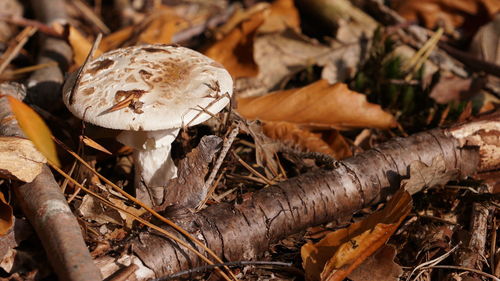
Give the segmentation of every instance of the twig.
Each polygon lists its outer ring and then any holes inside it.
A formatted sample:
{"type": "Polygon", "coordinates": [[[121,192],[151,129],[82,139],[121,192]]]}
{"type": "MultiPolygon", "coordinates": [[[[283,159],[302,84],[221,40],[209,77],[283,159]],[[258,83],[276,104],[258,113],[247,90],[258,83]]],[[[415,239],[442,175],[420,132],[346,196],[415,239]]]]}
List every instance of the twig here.
{"type": "Polygon", "coordinates": [[[211,188],[218,171],[221,166],[226,155],[235,139],[239,132],[239,128],[237,125],[230,133],[223,145],[222,149],[208,178],[203,189],[207,192],[204,197],[196,208],[198,210],[204,205],[208,198],[209,192],[208,192],[211,188]]]}
{"type": "Polygon", "coordinates": [[[260,178],[264,181],[269,185],[272,185],[277,184],[274,181],[270,180],[257,171],[242,159],[233,151],[232,153],[233,155],[241,165],[242,165],[249,171],[256,176],[260,178]]]}
{"type": "Polygon", "coordinates": [[[492,280],[499,281],[500,281],[500,278],[498,278],[495,276],[475,269],[457,266],[445,265],[432,265],[434,266],[430,266],[421,268],[423,270],[436,268],[437,269],[452,269],[468,271],[473,272],[492,279],[492,280]]]}
{"type": "MultiPolygon", "coordinates": [[[[423,268],[436,265],[445,259],[453,253],[458,248],[460,244],[458,244],[449,251],[446,253],[434,259],[423,263],[415,267],[412,271],[408,276],[406,280],[407,281],[409,281],[415,271],[422,270],[422,268],[423,268]]],[[[419,277],[421,273],[420,272],[414,280],[418,280],[418,275],[419,277]]]]}
{"type": "MultiPolygon", "coordinates": [[[[60,94],[61,86],[64,80],[64,75],[72,61],[72,49],[64,39],[48,36],[44,34],[40,34],[40,47],[38,51],[38,57],[37,64],[43,64],[57,62],[57,66],[49,67],[35,71],[29,78],[27,82],[28,88],[28,94],[27,98],[28,102],[48,110],[56,109],[62,106],[62,100],[60,94]]],[[[56,24],[60,24],[69,21],[66,13],[64,0],[30,0],[31,8],[35,13],[37,20],[49,26],[56,24]]]]}
{"type": "MultiPolygon", "coordinates": [[[[255,265],[260,266],[267,266],[267,265],[276,267],[276,266],[280,267],[293,268],[293,264],[291,263],[280,262],[264,261],[236,261],[234,262],[228,262],[224,263],[198,267],[183,271],[178,272],[178,273],[158,278],[151,280],[152,281],[166,281],[175,279],[180,277],[184,275],[203,272],[207,270],[222,266],[235,267],[241,267],[250,265],[255,266],[255,265]]],[[[302,271],[295,270],[296,274],[297,273],[302,271]]]]}
{"type": "Polygon", "coordinates": [[[24,18],[22,17],[12,17],[12,16],[1,13],[0,14],[0,19],[13,24],[26,27],[30,27],[29,26],[37,28],[39,31],[45,34],[50,36],[59,38],[62,37],[62,33],[58,31],[52,27],[38,21],[24,18]]]}
{"type": "MultiPolygon", "coordinates": [[[[73,194],[70,197],[67,202],[68,202],[68,204],[76,198],[76,197],[81,190],[81,188],[79,187],[77,187],[73,194]]],[[[81,185],[83,186],[85,184],[86,180],[87,179],[84,179],[81,185]]]]}
{"type": "Polygon", "coordinates": [[[22,32],[15,37],[14,42],[13,44],[8,47],[8,49],[4,52],[0,58],[0,74],[2,73],[9,64],[19,52],[26,43],[31,36],[37,31],[37,28],[29,26],[25,28],[22,32]]]}
{"type": "Polygon", "coordinates": [[[477,71],[483,71],[487,73],[495,76],[500,78],[500,66],[497,64],[491,63],[487,61],[479,59],[470,54],[459,50],[441,41],[439,43],[439,47],[451,56],[463,63],[469,67],[477,71]]]}
{"type": "Polygon", "coordinates": [[[70,2],[82,13],[82,15],[86,18],[99,29],[102,33],[107,34],[111,32],[109,28],[106,25],[95,13],[95,12],[84,3],[80,0],[75,0],[70,2]]]}

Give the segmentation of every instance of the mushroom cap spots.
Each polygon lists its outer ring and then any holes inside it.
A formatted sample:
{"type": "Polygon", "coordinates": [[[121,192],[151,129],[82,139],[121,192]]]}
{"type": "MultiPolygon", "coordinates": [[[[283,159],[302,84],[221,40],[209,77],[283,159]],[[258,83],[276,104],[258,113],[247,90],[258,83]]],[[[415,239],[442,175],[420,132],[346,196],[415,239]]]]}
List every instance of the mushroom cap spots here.
{"type": "Polygon", "coordinates": [[[231,76],[221,65],[209,58],[197,52],[187,48],[162,45],[144,45],[118,49],[106,53],[88,63],[80,74],[80,78],[76,79],[77,72],[73,73],[65,83],[63,91],[64,102],[70,111],[76,116],[90,123],[107,128],[126,130],[144,130],[148,131],[175,128],[185,125],[195,125],[205,121],[218,112],[229,103],[233,88],[233,82],[231,76]],[[79,83],[72,87],[75,81],[79,83]]]}

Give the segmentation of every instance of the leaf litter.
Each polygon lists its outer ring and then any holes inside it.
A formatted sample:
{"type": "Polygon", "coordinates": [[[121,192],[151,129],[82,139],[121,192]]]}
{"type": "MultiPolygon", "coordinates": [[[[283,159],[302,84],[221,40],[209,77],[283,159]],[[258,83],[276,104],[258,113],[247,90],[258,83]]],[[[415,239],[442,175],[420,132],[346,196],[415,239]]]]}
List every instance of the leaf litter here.
{"type": "MultiPolygon", "coordinates": [[[[392,8],[379,3],[379,10],[372,10],[374,1],[304,1],[276,0],[271,2],[245,1],[202,3],[194,1],[172,5],[166,1],[136,1],[117,8],[115,16],[106,9],[115,4],[84,1],[86,17],[73,12],[71,25],[57,29],[64,30],[74,55],[69,69],[75,70],[83,64],[98,32],[109,26],[111,33],[105,35],[96,55],[119,47],[150,43],[170,44],[177,43],[199,50],[224,65],[235,79],[236,93],[234,108],[201,126],[184,130],[174,144],[174,160],[180,163],[179,177],[171,185],[199,187],[186,199],[193,207],[202,199],[206,207],[222,201],[234,204],[247,200],[254,191],[295,176],[333,167],[336,159],[349,157],[389,138],[452,123],[498,106],[498,76],[471,69],[440,47],[440,40],[467,51],[465,41],[474,38],[470,48],[474,58],[498,64],[498,37],[496,31],[498,4],[490,1],[394,1],[392,8]],[[213,190],[207,198],[204,184],[214,164],[222,136],[237,122],[240,131],[216,174],[213,190]],[[397,25],[389,20],[400,12],[397,25]],[[218,141],[206,144],[207,135],[218,141]],[[119,24],[107,21],[113,17],[119,18],[119,24]],[[405,67],[408,61],[414,62],[411,68],[405,67]]],[[[480,200],[468,192],[481,184],[471,179],[450,184],[443,180],[456,171],[446,171],[440,158],[435,158],[429,166],[417,160],[408,167],[410,176],[401,185],[412,194],[416,204],[408,217],[410,196],[398,194],[386,204],[362,210],[348,228],[335,231],[349,235],[334,238],[338,252],[329,249],[320,255],[329,256],[310,273],[311,252],[302,256],[307,280],[367,280],[379,273],[379,280],[395,280],[408,271],[400,266],[416,267],[426,261],[425,254],[431,257],[451,250],[452,234],[458,230],[446,224],[451,221],[466,226],[469,221],[456,215],[467,209],[467,202],[480,200]],[[421,250],[416,245],[433,245],[421,250]]],[[[67,171],[73,159],[66,154],[57,153],[51,135],[55,135],[87,159],[95,159],[96,170],[128,191],[134,183],[133,169],[119,169],[119,162],[135,162],[128,151],[107,137],[116,133],[96,128],[86,128],[82,136],[77,121],[61,110],[42,114],[52,133],[37,114],[24,103],[8,98],[21,127],[33,143],[16,138],[13,145],[2,149],[2,188],[21,181],[31,181],[38,175],[45,158],[67,171]],[[79,137],[90,150],[77,146],[79,137]]],[[[152,215],[117,192],[109,193],[110,183],[102,185],[79,172],[83,185],[73,182],[65,192],[86,230],[85,236],[94,257],[123,252],[122,242],[135,231],[141,231],[152,215]],[[104,199],[96,199],[95,195],[84,194],[80,191],[96,192],[104,199]]],[[[264,258],[290,261],[300,265],[299,248],[303,242],[303,232],[277,243],[264,258]]],[[[253,269],[243,273],[243,280],[275,274],[288,281],[293,278],[275,269],[253,269]]],[[[7,69],[18,69],[27,65],[21,56],[33,56],[21,49],[13,52],[7,69]]],[[[0,212],[6,221],[4,229],[9,232],[14,216],[7,200],[0,212]]],[[[20,29],[7,21],[0,23],[14,33],[1,41],[8,44],[20,29]]],[[[0,144],[5,145],[13,140],[2,137],[0,144]]],[[[7,80],[24,78],[8,75],[7,80]]],[[[15,8],[12,14],[18,17],[19,13],[15,8]]],[[[328,225],[320,227],[329,232],[328,225]]],[[[491,181],[493,173],[485,178],[491,181]]],[[[494,255],[494,250],[484,255],[494,255]]]]}

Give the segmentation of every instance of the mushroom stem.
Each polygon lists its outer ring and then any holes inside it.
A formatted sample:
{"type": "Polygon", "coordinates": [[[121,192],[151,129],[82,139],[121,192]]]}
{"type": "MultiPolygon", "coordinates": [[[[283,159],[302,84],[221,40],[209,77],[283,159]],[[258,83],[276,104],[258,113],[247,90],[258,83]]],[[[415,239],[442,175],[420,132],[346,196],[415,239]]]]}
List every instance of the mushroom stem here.
{"type": "Polygon", "coordinates": [[[154,131],[143,131],[139,132],[133,131],[124,131],[118,135],[117,139],[122,143],[134,148],[135,180],[136,195],[138,199],[149,205],[153,204],[157,205],[162,203],[163,199],[164,190],[169,180],[177,176],[177,169],[171,157],[171,143],[175,140],[180,128],[154,131]]]}

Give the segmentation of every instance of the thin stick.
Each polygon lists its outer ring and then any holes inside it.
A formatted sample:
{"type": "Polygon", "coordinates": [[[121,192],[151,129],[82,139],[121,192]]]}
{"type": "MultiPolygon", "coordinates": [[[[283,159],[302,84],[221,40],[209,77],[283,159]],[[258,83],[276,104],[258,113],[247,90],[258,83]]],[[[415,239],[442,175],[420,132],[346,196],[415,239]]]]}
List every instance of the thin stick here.
{"type": "Polygon", "coordinates": [[[21,17],[8,15],[4,13],[0,13],[0,20],[2,20],[11,23],[15,25],[27,27],[31,26],[36,28],[41,32],[45,34],[53,37],[62,38],[62,33],[57,31],[56,29],[39,21],[28,19],[21,17]]]}
{"type": "Polygon", "coordinates": [[[268,179],[248,164],[235,153],[233,151],[233,155],[237,160],[240,164],[241,164],[249,171],[256,176],[260,178],[264,181],[269,185],[273,185],[277,184],[273,181],[268,179]]]}
{"type": "Polygon", "coordinates": [[[76,75],[76,78],[74,84],[72,85],[71,92],[69,98],[69,102],[71,105],[74,101],[74,96],[75,90],[81,79],[81,74],[86,70],[88,63],[93,57],[102,39],[102,35],[103,34],[99,33],[96,38],[91,49],[88,54],[83,64],[79,69],[76,75]]]}
{"type": "Polygon", "coordinates": [[[35,27],[28,26],[20,33],[14,38],[14,43],[8,47],[6,51],[4,52],[0,58],[0,74],[2,73],[9,64],[19,52],[26,43],[31,36],[37,31],[37,28],[35,27]]]}
{"type": "MultiPolygon", "coordinates": [[[[415,267],[409,275],[406,280],[407,281],[409,281],[414,272],[415,272],[418,270],[420,270],[425,267],[434,266],[436,265],[448,257],[453,252],[457,249],[460,244],[458,244],[449,251],[446,253],[434,259],[423,263],[415,267]]],[[[417,277],[419,276],[418,274],[417,277]]]]}
{"type": "Polygon", "coordinates": [[[12,75],[16,75],[26,73],[35,71],[41,69],[50,67],[57,66],[57,62],[53,61],[53,62],[39,64],[25,67],[19,68],[15,70],[6,72],[6,74],[12,75]]]}
{"type": "MultiPolygon", "coordinates": [[[[70,198],[67,200],[68,204],[73,200],[74,200],[80,191],[81,189],[82,188],[78,187],[77,188],[70,198]]],[[[86,183],[86,179],[84,179],[81,184],[82,186],[86,183]]]]}
{"type": "Polygon", "coordinates": [[[281,262],[261,261],[238,261],[234,262],[227,262],[223,264],[217,264],[206,266],[202,266],[183,271],[178,272],[174,274],[158,278],[151,280],[152,281],[164,281],[176,279],[184,275],[205,271],[209,269],[212,269],[216,267],[226,266],[233,267],[241,267],[249,265],[255,266],[256,265],[267,266],[265,265],[272,266],[288,267],[292,268],[294,264],[290,263],[281,262]]]}
{"type": "Polygon", "coordinates": [[[99,30],[105,34],[109,34],[111,32],[109,28],[106,25],[93,10],[80,0],[75,0],[71,2],[76,8],[82,12],[82,15],[95,25],[99,30]]]}
{"type": "Polygon", "coordinates": [[[471,268],[462,267],[458,266],[444,265],[433,265],[435,266],[430,266],[421,268],[422,270],[431,269],[435,269],[433,268],[440,269],[454,269],[459,270],[468,271],[484,276],[496,281],[500,281],[500,278],[497,277],[493,275],[486,273],[482,271],[471,268]]]}
{"type": "Polygon", "coordinates": [[[239,132],[239,128],[237,125],[230,133],[225,142],[223,143],[223,147],[207,180],[205,183],[204,188],[203,190],[207,190],[207,193],[204,198],[196,208],[198,210],[204,205],[208,197],[208,190],[210,189],[219,169],[221,166],[226,155],[239,132]]]}

